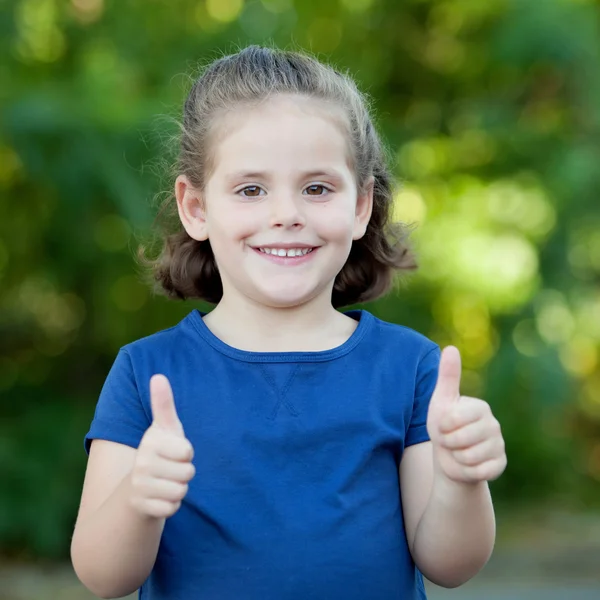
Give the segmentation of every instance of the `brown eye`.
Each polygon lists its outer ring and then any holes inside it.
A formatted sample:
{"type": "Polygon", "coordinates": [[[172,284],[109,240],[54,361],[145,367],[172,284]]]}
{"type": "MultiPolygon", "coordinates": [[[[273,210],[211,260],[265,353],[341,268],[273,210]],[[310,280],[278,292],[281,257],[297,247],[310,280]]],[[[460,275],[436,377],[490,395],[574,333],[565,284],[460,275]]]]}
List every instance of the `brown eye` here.
{"type": "Polygon", "coordinates": [[[324,186],[319,184],[315,184],[308,187],[307,187],[305,191],[306,191],[308,195],[322,195],[328,191],[326,187],[324,186]]]}
{"type": "Polygon", "coordinates": [[[261,188],[258,186],[248,186],[246,187],[239,191],[241,192],[243,196],[250,197],[256,197],[261,195],[261,188]]]}

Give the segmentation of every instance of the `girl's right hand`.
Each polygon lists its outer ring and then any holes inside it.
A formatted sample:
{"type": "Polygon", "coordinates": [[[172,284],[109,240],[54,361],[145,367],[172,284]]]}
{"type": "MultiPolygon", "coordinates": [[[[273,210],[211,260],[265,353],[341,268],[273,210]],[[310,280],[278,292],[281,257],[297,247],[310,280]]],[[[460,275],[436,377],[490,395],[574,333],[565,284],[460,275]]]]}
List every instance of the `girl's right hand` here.
{"type": "Polygon", "coordinates": [[[159,518],[171,517],[179,508],[188,490],[188,482],[194,477],[195,469],[192,463],[193,447],[185,436],[182,425],[176,412],[173,395],[168,379],[162,375],[154,375],[150,381],[150,392],[153,421],[151,425],[146,431],[139,445],[131,475],[131,504],[141,515],[159,518]]]}

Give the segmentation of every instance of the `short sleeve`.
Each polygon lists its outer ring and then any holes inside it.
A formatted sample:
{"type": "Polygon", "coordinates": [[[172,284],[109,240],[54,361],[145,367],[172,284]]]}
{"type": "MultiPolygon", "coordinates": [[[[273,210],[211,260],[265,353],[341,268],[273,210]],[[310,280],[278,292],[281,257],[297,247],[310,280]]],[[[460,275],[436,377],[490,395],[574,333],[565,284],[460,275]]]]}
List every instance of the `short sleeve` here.
{"type": "Polygon", "coordinates": [[[125,349],[121,349],[108,375],[101,392],[90,428],[84,439],[84,449],[89,454],[92,439],[102,439],[120,443],[137,448],[143,435],[150,425],[151,421],[141,401],[130,355],[125,349]]]}
{"type": "Polygon", "coordinates": [[[435,345],[421,360],[418,366],[415,389],[415,396],[413,404],[413,409],[410,424],[406,436],[404,447],[430,440],[426,426],[429,403],[437,382],[438,372],[441,353],[439,346],[435,345]]]}

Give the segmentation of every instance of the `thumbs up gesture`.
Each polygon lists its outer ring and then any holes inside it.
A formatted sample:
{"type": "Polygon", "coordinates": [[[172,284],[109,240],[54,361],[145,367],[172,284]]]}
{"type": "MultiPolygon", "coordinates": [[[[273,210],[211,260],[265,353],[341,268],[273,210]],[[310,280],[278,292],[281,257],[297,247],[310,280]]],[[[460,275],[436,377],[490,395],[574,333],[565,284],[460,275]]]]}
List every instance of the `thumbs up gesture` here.
{"type": "Polygon", "coordinates": [[[505,469],[507,462],[504,441],[499,423],[492,413],[489,404],[480,399],[460,395],[461,363],[460,353],[457,348],[450,346],[443,350],[439,367],[438,380],[429,405],[427,427],[434,451],[434,469],[436,474],[459,483],[475,483],[498,478],[505,469]]]}
{"type": "Polygon", "coordinates": [[[176,412],[173,395],[168,379],[162,375],[154,375],[150,381],[150,392],[153,421],[151,425],[146,431],[139,445],[131,474],[131,504],[140,513],[146,516],[161,518],[172,516],[179,508],[188,490],[188,482],[194,477],[195,469],[192,463],[193,453],[192,446],[185,436],[183,428],[176,412]]]}

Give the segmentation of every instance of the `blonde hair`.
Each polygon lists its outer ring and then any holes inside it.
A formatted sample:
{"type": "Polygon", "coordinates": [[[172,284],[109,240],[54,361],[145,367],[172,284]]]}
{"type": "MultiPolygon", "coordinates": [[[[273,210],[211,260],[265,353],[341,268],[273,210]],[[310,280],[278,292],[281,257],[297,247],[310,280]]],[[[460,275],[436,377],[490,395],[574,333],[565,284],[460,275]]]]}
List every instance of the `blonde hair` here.
{"type": "MultiPolygon", "coordinates": [[[[175,172],[187,176],[194,188],[203,190],[211,169],[210,143],[216,119],[237,108],[258,103],[278,94],[294,94],[331,103],[341,108],[347,119],[348,135],[358,189],[362,191],[370,179],[374,177],[373,212],[364,236],[353,242],[347,262],[335,279],[331,303],[336,307],[377,299],[388,291],[396,271],[416,269],[416,261],[407,243],[408,229],[403,225],[390,223],[393,183],[382,143],[373,125],[366,99],[351,78],[305,54],[251,45],[237,53],[214,60],[194,83],[184,103],[179,154],[175,172]]],[[[179,221],[173,218],[177,213],[175,200],[172,194],[164,203],[159,214],[176,225],[163,231],[161,254],[154,260],[147,261],[160,290],[170,296],[183,299],[194,298],[216,303],[221,299],[223,291],[220,277],[209,241],[197,241],[189,236],[179,221]]]]}

